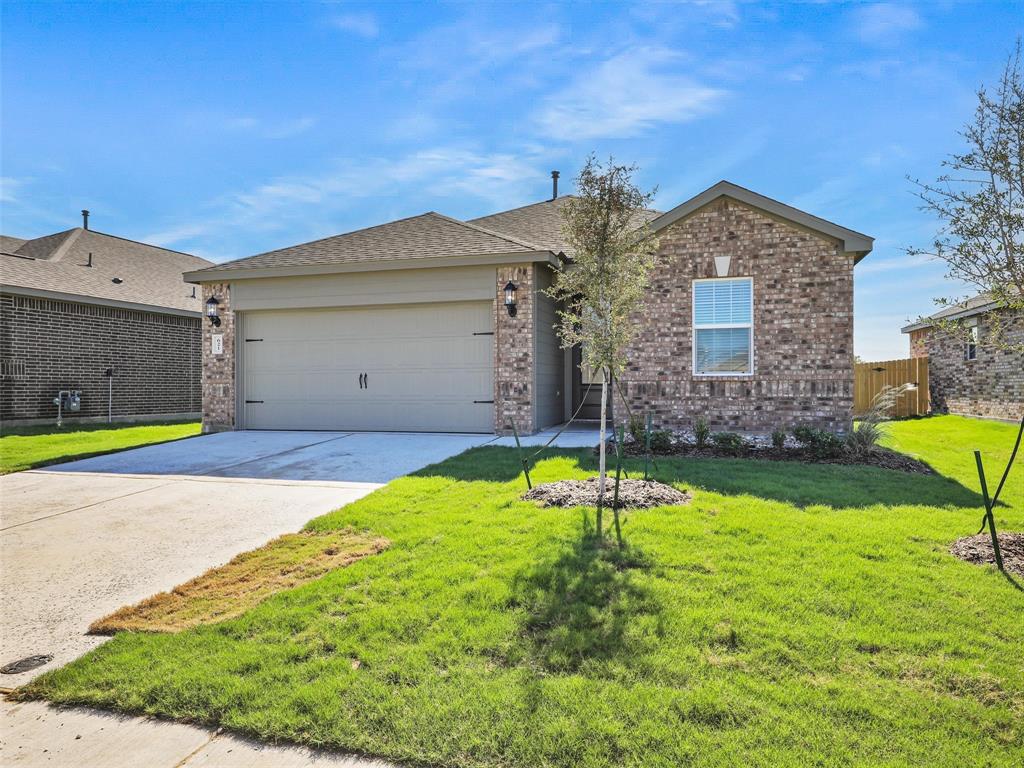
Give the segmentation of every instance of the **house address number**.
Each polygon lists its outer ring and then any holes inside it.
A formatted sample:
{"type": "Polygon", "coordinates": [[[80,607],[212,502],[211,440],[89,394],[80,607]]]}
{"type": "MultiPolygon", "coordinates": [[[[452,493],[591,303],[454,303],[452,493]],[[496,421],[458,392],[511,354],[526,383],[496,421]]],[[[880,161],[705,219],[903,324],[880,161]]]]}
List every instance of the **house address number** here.
{"type": "Polygon", "coordinates": [[[211,337],[211,351],[213,355],[222,355],[224,350],[224,343],[223,334],[213,334],[211,337]]]}

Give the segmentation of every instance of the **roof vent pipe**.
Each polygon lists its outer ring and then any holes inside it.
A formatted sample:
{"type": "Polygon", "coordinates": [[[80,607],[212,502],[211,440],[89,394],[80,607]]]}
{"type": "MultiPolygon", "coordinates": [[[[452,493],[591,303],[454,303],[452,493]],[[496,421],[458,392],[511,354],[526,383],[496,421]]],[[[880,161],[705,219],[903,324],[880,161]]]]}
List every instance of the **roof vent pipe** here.
{"type": "Polygon", "coordinates": [[[558,197],[558,180],[561,173],[557,170],[553,170],[551,174],[553,184],[552,201],[558,197]]]}
{"type": "Polygon", "coordinates": [[[84,209],[81,211],[83,219],[83,228],[87,231],[89,228],[89,222],[88,224],[90,210],[84,209]]]}

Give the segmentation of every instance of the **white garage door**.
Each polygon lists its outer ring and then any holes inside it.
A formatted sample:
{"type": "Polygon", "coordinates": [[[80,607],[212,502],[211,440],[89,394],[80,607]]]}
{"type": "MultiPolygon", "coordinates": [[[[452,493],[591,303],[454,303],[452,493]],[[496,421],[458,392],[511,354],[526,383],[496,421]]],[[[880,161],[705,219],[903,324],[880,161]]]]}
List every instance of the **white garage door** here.
{"type": "Polygon", "coordinates": [[[492,432],[493,428],[493,306],[491,301],[343,309],[262,311],[245,312],[243,322],[244,427],[251,429],[348,430],[492,432]]]}

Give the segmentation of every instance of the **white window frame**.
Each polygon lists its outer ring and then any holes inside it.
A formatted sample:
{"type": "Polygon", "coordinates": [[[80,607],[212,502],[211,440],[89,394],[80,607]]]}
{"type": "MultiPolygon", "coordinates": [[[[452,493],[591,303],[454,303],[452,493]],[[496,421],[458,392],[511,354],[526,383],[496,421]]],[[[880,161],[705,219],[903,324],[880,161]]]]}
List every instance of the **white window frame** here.
{"type": "Polygon", "coordinates": [[[691,326],[692,332],[691,355],[691,369],[694,377],[707,378],[730,377],[735,378],[750,377],[754,375],[754,339],[753,326],[755,301],[753,276],[729,276],[731,277],[693,279],[691,293],[691,326]],[[746,280],[750,285],[751,307],[751,322],[743,324],[697,324],[696,319],[696,294],[697,284],[746,280]],[[744,328],[749,330],[750,339],[747,370],[743,372],[702,372],[697,370],[696,362],[697,356],[697,331],[707,329],[728,329],[731,328],[744,328]]]}

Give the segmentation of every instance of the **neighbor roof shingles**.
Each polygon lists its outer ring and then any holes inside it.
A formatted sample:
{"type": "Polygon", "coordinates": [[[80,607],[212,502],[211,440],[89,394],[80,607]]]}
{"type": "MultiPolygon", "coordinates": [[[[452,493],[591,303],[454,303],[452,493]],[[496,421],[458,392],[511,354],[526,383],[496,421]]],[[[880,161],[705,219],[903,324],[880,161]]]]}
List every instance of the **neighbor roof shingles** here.
{"type": "Polygon", "coordinates": [[[202,311],[201,299],[192,297],[192,287],[183,281],[183,272],[211,266],[211,262],[194,256],[89,230],[75,229],[24,242],[13,254],[0,255],[0,285],[13,291],[18,288],[64,294],[76,297],[99,299],[196,312],[202,311]],[[93,266],[87,267],[90,252],[93,266]],[[114,283],[113,278],[121,278],[121,284],[114,283]]]}
{"type": "Polygon", "coordinates": [[[420,215],[216,265],[210,270],[277,268],[281,267],[441,258],[457,256],[528,253],[537,251],[538,247],[530,243],[432,212],[420,215]]]}

